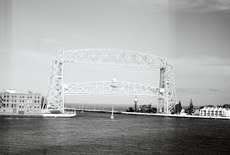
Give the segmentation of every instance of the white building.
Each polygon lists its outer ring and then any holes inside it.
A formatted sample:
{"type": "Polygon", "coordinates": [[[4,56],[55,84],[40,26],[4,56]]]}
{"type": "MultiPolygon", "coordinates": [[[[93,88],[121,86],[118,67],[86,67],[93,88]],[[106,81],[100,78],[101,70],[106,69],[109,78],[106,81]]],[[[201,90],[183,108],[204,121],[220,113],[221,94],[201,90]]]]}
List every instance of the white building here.
{"type": "Polygon", "coordinates": [[[0,93],[0,114],[37,114],[41,113],[41,112],[44,107],[44,97],[40,96],[42,95],[38,93],[27,92],[29,93],[17,93],[14,91],[6,91],[0,93]]]}
{"type": "Polygon", "coordinates": [[[205,107],[201,109],[200,110],[200,116],[205,116],[220,117],[230,117],[230,109],[223,108],[219,107],[205,107]]]}

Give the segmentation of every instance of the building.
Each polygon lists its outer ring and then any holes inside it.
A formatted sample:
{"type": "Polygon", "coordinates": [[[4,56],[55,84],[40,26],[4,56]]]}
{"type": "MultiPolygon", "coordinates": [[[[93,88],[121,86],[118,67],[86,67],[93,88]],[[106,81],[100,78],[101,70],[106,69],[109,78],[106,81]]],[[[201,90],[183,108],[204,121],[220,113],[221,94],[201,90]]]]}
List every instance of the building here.
{"type": "Polygon", "coordinates": [[[151,106],[153,105],[149,104],[147,105],[140,105],[138,109],[138,112],[149,113],[156,113],[157,112],[157,108],[151,106]]]}
{"type": "Polygon", "coordinates": [[[38,114],[42,112],[42,111],[45,107],[44,101],[46,100],[44,98],[41,94],[37,93],[27,92],[29,93],[17,93],[14,91],[6,91],[0,93],[0,114],[18,114],[22,115],[31,114],[38,114]]]}
{"type": "Polygon", "coordinates": [[[219,117],[230,117],[230,109],[219,107],[205,107],[201,109],[200,110],[200,116],[204,116],[219,117]]]}

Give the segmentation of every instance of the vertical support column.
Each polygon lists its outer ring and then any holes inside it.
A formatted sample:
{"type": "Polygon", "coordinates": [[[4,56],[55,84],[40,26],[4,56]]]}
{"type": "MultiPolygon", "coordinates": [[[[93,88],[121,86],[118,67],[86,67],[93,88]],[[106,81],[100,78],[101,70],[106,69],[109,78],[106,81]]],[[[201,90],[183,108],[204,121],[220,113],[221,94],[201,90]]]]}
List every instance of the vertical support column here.
{"type": "Polygon", "coordinates": [[[160,68],[160,80],[159,87],[161,88],[165,88],[165,78],[164,73],[165,75],[166,68],[160,68]]]}
{"type": "Polygon", "coordinates": [[[61,113],[64,113],[64,63],[62,60],[61,65],[61,83],[62,81],[61,86],[61,94],[60,109],[61,113]]]}
{"type": "Polygon", "coordinates": [[[48,95],[48,105],[47,107],[49,111],[54,111],[52,110],[58,111],[62,113],[64,113],[64,103],[63,80],[63,62],[61,60],[55,59],[52,63],[52,72],[50,80],[50,85],[48,95]]]}
{"type": "Polygon", "coordinates": [[[162,112],[166,112],[167,110],[165,108],[166,104],[165,106],[165,74],[166,70],[163,66],[161,69],[160,67],[160,74],[159,89],[159,94],[158,103],[157,108],[158,106],[157,112],[162,113],[162,112]]]}
{"type": "Polygon", "coordinates": [[[166,91],[165,93],[166,97],[167,109],[168,113],[171,113],[174,108],[175,105],[177,101],[176,100],[176,90],[175,77],[173,69],[173,66],[171,65],[167,65],[166,68],[165,78],[166,82],[165,81],[166,85],[166,91]]]}

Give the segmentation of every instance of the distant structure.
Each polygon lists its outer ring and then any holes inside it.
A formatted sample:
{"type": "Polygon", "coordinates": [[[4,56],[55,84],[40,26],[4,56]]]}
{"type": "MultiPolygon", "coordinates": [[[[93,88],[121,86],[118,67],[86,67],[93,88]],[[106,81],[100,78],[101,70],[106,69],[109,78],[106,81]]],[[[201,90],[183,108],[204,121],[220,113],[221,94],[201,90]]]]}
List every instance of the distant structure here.
{"type": "Polygon", "coordinates": [[[138,104],[137,106],[138,101],[137,96],[135,96],[134,101],[134,111],[136,112],[138,110],[137,108],[138,104]]]}
{"type": "Polygon", "coordinates": [[[47,99],[48,101],[48,108],[50,111],[55,110],[64,113],[64,96],[67,95],[122,95],[137,96],[141,95],[150,96],[154,96],[158,98],[158,112],[165,113],[171,113],[172,109],[173,109],[176,102],[175,79],[172,65],[168,64],[165,58],[159,57],[151,54],[147,54],[142,52],[123,50],[113,49],[78,49],[76,50],[66,50],[61,53],[54,58],[51,65],[52,69],[48,91],[47,99]],[[110,80],[106,81],[100,81],[80,83],[77,82],[73,83],[64,83],[64,71],[64,65],[69,63],[79,63],[98,64],[102,64],[109,65],[107,64],[120,65],[124,66],[127,65],[141,66],[144,67],[148,70],[159,70],[160,78],[159,85],[160,86],[156,88],[150,85],[147,85],[125,81],[110,80]]]}
{"type": "Polygon", "coordinates": [[[0,95],[0,114],[18,115],[24,115],[31,114],[31,115],[35,114],[39,114],[43,111],[42,110],[46,108],[45,99],[41,94],[37,93],[27,92],[29,93],[17,93],[16,91],[8,90],[10,91],[1,92],[0,95]]]}
{"type": "Polygon", "coordinates": [[[230,109],[219,107],[205,107],[201,109],[200,110],[200,116],[204,116],[219,117],[230,117],[230,109]]]}

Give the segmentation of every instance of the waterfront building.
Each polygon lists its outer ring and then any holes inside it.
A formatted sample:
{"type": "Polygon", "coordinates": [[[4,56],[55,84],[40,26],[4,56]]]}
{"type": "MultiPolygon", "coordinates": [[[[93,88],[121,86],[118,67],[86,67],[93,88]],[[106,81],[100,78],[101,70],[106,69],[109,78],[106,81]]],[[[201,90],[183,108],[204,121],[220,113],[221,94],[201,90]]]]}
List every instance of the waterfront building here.
{"type": "Polygon", "coordinates": [[[22,114],[20,115],[27,114],[38,114],[42,112],[42,111],[45,107],[44,101],[45,101],[44,97],[41,94],[37,93],[27,92],[29,93],[18,93],[14,91],[6,91],[0,93],[0,114],[22,114]]]}
{"type": "Polygon", "coordinates": [[[205,107],[201,109],[200,110],[200,116],[205,116],[220,117],[230,117],[230,109],[219,107],[205,107]]]}

